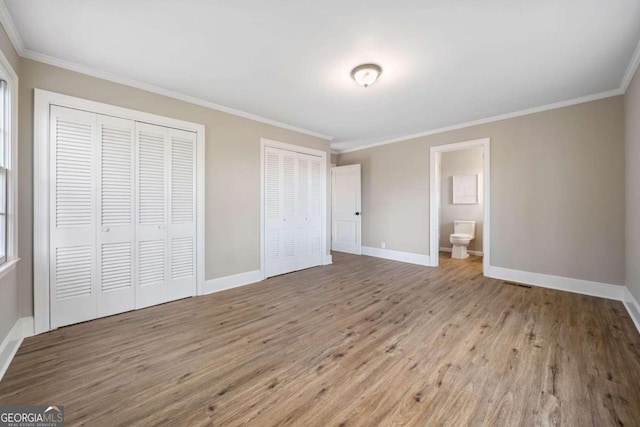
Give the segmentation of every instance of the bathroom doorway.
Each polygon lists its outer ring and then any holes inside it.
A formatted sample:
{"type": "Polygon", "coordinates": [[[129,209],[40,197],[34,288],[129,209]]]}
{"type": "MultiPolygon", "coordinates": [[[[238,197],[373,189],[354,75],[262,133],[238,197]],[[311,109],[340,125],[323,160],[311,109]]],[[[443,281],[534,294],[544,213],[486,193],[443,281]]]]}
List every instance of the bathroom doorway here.
{"type": "Polygon", "coordinates": [[[474,140],[430,147],[430,253],[431,265],[435,267],[439,265],[439,254],[441,250],[459,257],[465,257],[465,252],[472,256],[482,256],[483,271],[487,272],[490,262],[490,138],[474,140]]]}

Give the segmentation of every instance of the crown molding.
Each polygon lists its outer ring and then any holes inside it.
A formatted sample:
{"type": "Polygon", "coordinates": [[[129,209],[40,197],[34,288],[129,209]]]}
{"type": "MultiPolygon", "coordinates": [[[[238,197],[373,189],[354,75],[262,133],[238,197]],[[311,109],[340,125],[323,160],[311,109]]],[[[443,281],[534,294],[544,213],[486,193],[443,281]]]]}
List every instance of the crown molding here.
{"type": "Polygon", "coordinates": [[[333,137],[320,133],[291,125],[257,115],[232,108],[163,88],[158,86],[103,71],[69,61],[63,60],[26,49],[25,48],[22,57],[72,71],[109,81],[190,103],[244,118],[315,137],[331,141],[333,137]]]}
{"type": "Polygon", "coordinates": [[[4,28],[14,48],[19,56],[24,56],[25,49],[23,41],[19,33],[7,8],[4,0],[0,0],[0,22],[4,28]]]}
{"type": "Polygon", "coordinates": [[[308,135],[326,140],[332,141],[334,137],[288,124],[254,114],[221,105],[150,84],[103,71],[90,67],[57,58],[27,49],[11,17],[4,0],[0,0],[0,21],[16,51],[21,57],[44,63],[72,71],[131,87],[197,105],[214,110],[245,118],[262,123],[308,135]]]}
{"type": "MultiPolygon", "coordinates": [[[[449,126],[383,140],[362,145],[351,148],[346,148],[342,150],[336,149],[334,145],[331,151],[336,151],[338,155],[389,144],[406,141],[417,138],[465,128],[513,118],[556,109],[588,102],[615,96],[623,95],[624,93],[620,88],[592,95],[540,106],[514,112],[471,121],[449,126]]],[[[348,144],[363,143],[363,141],[345,141],[338,144],[348,144]]]]}
{"type": "Polygon", "coordinates": [[[640,40],[637,45],[633,55],[630,61],[625,73],[620,86],[620,90],[625,93],[633,78],[640,64],[640,40]]]}
{"type": "MultiPolygon", "coordinates": [[[[18,54],[22,57],[121,84],[183,101],[248,119],[331,141],[335,138],[328,135],[290,125],[257,115],[217,104],[198,98],[183,94],[146,83],[109,73],[79,64],[46,55],[26,49],[19,33],[7,8],[4,0],[0,0],[0,21],[18,54]]],[[[370,143],[363,141],[346,141],[339,144],[365,143],[366,145],[341,150],[331,147],[331,154],[341,154],[421,137],[522,116],[620,95],[624,95],[640,64],[640,40],[634,52],[618,89],[607,91],[592,95],[505,114],[407,135],[370,143]]]]}

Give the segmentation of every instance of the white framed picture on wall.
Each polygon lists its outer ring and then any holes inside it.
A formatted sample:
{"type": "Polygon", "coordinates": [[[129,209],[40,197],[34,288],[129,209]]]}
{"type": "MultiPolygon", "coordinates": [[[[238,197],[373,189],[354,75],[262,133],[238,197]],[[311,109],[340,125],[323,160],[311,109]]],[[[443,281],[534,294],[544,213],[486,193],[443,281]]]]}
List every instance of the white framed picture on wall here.
{"type": "Polygon", "coordinates": [[[478,174],[472,175],[453,175],[453,204],[478,204],[478,174]]]}

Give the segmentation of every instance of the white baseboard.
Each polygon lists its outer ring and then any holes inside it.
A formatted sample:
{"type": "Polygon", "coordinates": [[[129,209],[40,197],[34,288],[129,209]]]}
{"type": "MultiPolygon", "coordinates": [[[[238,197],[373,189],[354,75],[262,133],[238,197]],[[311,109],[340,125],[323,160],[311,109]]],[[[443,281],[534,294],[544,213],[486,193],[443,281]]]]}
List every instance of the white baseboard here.
{"type": "Polygon", "coordinates": [[[263,280],[260,270],[252,271],[213,279],[205,281],[203,289],[203,295],[250,284],[263,280]]]}
{"type": "Polygon", "coordinates": [[[432,266],[430,256],[428,255],[419,254],[378,248],[362,246],[362,255],[372,256],[375,257],[416,264],[426,266],[432,266]]]}
{"type": "Polygon", "coordinates": [[[22,320],[22,334],[23,338],[27,338],[35,335],[34,330],[34,318],[33,316],[30,316],[21,318],[22,320]]]}
{"type": "Polygon", "coordinates": [[[332,255],[326,255],[324,259],[324,261],[323,265],[328,265],[332,264],[332,255]]]}
{"type": "MultiPolygon", "coordinates": [[[[479,256],[483,256],[483,252],[481,251],[477,251],[467,250],[467,251],[470,255],[479,256]]],[[[452,252],[452,248],[440,247],[438,251],[451,253],[452,252]]]]}
{"type": "Polygon", "coordinates": [[[17,320],[8,334],[0,345],[0,380],[2,379],[19,348],[24,338],[28,337],[33,335],[33,328],[34,322],[33,317],[25,317],[17,319],[17,320]]]}
{"type": "Polygon", "coordinates": [[[590,281],[565,277],[516,270],[500,267],[490,266],[488,271],[483,272],[485,276],[508,281],[570,292],[609,299],[623,301],[625,287],[623,286],[590,281]]]}
{"type": "Polygon", "coordinates": [[[631,293],[627,287],[625,287],[625,293],[623,302],[639,333],[640,333],[640,305],[631,293]]]}

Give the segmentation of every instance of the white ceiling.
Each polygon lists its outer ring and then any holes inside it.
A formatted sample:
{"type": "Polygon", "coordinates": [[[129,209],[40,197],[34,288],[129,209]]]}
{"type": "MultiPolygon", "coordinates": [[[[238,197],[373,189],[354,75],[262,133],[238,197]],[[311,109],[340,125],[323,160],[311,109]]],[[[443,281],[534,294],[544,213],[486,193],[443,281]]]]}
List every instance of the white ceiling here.
{"type": "Polygon", "coordinates": [[[226,1],[198,0],[6,0],[7,7],[27,50],[153,85],[179,93],[334,137],[333,148],[340,150],[530,108],[618,89],[640,38],[640,0],[325,0],[321,1],[245,0],[226,1]],[[350,77],[351,68],[366,62],[378,63],[384,70],[379,82],[367,89],[357,86],[350,77]]]}

